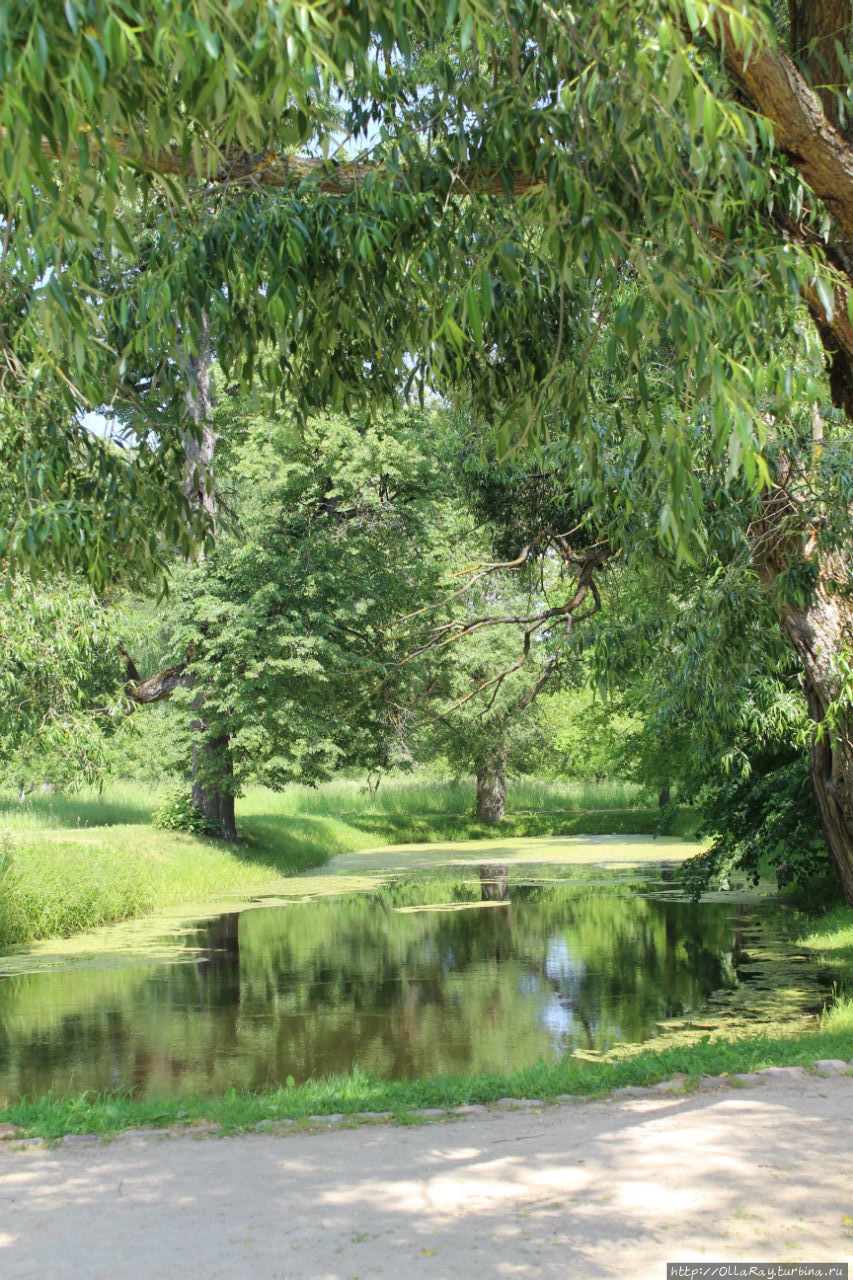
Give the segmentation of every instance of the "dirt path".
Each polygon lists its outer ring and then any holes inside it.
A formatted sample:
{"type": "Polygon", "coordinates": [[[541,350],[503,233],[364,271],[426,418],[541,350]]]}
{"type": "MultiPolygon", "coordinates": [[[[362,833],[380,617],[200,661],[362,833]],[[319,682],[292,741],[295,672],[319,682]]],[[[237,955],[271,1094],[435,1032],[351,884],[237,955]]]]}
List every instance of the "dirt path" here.
{"type": "Polygon", "coordinates": [[[494,1112],[415,1127],[382,1125],[319,1133],[256,1134],[231,1138],[125,1136],[115,1142],[15,1149],[11,1142],[0,1145],[0,1275],[5,1280],[301,1280],[525,1277],[664,1279],[666,1261],[848,1261],[853,1253],[852,1077],[838,1077],[677,1096],[650,1095],[518,1112],[494,1112]]]}

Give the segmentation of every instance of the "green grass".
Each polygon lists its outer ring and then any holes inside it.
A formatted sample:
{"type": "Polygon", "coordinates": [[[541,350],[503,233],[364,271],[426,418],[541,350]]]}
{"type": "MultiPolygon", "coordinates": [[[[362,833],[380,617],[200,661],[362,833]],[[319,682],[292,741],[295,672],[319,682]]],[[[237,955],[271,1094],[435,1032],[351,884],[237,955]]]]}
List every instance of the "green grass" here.
{"type": "Polygon", "coordinates": [[[2,846],[4,856],[0,868],[0,941],[7,944],[68,934],[175,905],[249,891],[270,879],[268,872],[216,842],[173,833],[163,833],[146,826],[118,826],[92,829],[46,831],[28,835],[5,835],[2,846]]]}
{"type": "Polygon", "coordinates": [[[822,1017],[822,1028],[829,1032],[848,1035],[853,1041],[853,956],[853,911],[845,904],[838,904],[826,911],[820,920],[814,921],[798,940],[798,944],[833,975],[837,994],[822,1017]]]}
{"type": "Polygon", "coordinates": [[[148,823],[158,792],[142,784],[134,782],[112,781],[100,792],[93,788],[86,788],[65,794],[57,791],[34,792],[29,795],[23,804],[12,793],[0,791],[0,828],[15,833],[28,834],[40,831],[148,823]]]}
{"type": "MultiPolygon", "coordinates": [[[[0,946],[68,934],[185,903],[254,893],[278,879],[321,865],[334,855],[379,846],[421,842],[579,834],[657,834],[661,823],[658,809],[631,808],[639,798],[637,787],[619,783],[574,785],[524,780],[510,786],[511,811],[498,827],[473,820],[474,786],[404,778],[385,780],[374,798],[355,782],[337,781],[315,789],[292,786],[277,794],[255,787],[237,802],[241,844],[235,849],[213,840],[153,829],[148,822],[158,793],[138,784],[112,783],[102,793],[83,791],[71,795],[35,793],[22,806],[14,795],[0,795],[0,946]]],[[[670,834],[689,834],[690,815],[678,818],[670,834]]]]}
{"type": "MultiPolygon", "coordinates": [[[[294,784],[277,793],[258,789],[250,789],[244,802],[255,813],[263,809],[278,816],[310,815],[318,817],[363,816],[369,814],[395,817],[428,814],[472,814],[475,806],[475,788],[473,783],[407,775],[397,775],[384,779],[372,799],[366,786],[354,780],[336,780],[313,789],[294,784]]],[[[512,813],[591,809],[604,810],[627,809],[637,806],[646,797],[637,785],[620,781],[588,782],[564,782],[531,778],[511,779],[508,785],[508,803],[512,813]]]]}

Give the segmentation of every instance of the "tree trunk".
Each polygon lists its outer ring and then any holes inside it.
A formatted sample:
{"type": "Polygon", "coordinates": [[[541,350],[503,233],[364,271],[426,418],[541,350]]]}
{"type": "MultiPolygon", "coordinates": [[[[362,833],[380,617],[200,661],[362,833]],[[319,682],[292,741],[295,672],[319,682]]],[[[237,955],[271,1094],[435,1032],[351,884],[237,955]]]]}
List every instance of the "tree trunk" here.
{"type": "Polygon", "coordinates": [[[185,354],[184,362],[187,381],[186,402],[194,426],[184,434],[184,450],[186,462],[185,492],[190,505],[207,517],[209,532],[215,537],[216,523],[214,468],[216,437],[212,422],[214,400],[211,376],[214,355],[211,344],[208,319],[205,315],[200,332],[198,355],[185,354]]]}
{"type": "MultiPolygon", "coordinates": [[[[810,749],[810,776],[826,846],[846,900],[853,906],[853,716],[844,679],[845,657],[853,646],[853,604],[844,593],[850,570],[845,556],[839,552],[817,556],[817,583],[807,604],[779,601],[779,619],[783,632],[800,660],[809,714],[816,727],[810,749]]],[[[791,495],[786,491],[783,483],[772,490],[765,502],[765,517],[758,526],[752,549],[752,561],[765,584],[776,592],[781,574],[799,563],[815,563],[815,557],[809,557],[810,541],[791,495]]]]}
{"type": "Polygon", "coordinates": [[[479,762],[476,772],[477,784],[477,794],[476,815],[478,820],[489,823],[498,823],[503,819],[505,811],[505,781],[504,772],[506,760],[506,748],[504,745],[479,762]]]}
{"type": "MultiPolygon", "coordinates": [[[[811,743],[809,761],[810,777],[825,841],[843,893],[848,903],[853,907],[853,804],[851,800],[851,779],[853,775],[853,755],[849,732],[832,736],[826,731],[816,733],[811,743]]],[[[810,712],[813,719],[820,720],[820,708],[812,690],[807,689],[810,712]]]]}
{"type": "Polygon", "coordinates": [[[479,867],[481,887],[481,902],[494,901],[506,902],[510,900],[508,877],[508,868],[506,864],[483,864],[479,867]]]}
{"type": "Polygon", "coordinates": [[[663,808],[670,804],[671,800],[671,788],[669,783],[666,782],[659,793],[658,800],[658,807],[663,808]]]}
{"type": "MultiPolygon", "coordinates": [[[[186,403],[193,421],[193,429],[184,435],[186,470],[185,492],[191,506],[205,512],[210,533],[216,535],[214,469],[216,438],[212,423],[214,403],[211,376],[214,355],[211,343],[208,318],[204,316],[201,329],[198,355],[187,354],[185,358],[187,382],[186,403]]],[[[237,841],[233,787],[233,764],[227,734],[210,736],[203,712],[204,697],[201,689],[193,705],[200,715],[194,725],[196,736],[193,745],[192,768],[192,802],[218,831],[222,839],[232,842],[237,841]]],[[[198,558],[203,559],[203,547],[198,558]]]]}
{"type": "Polygon", "coordinates": [[[193,759],[192,802],[217,829],[222,839],[231,842],[237,841],[233,786],[233,763],[227,737],[211,738],[206,736],[204,723],[199,721],[196,738],[193,744],[193,759]]]}

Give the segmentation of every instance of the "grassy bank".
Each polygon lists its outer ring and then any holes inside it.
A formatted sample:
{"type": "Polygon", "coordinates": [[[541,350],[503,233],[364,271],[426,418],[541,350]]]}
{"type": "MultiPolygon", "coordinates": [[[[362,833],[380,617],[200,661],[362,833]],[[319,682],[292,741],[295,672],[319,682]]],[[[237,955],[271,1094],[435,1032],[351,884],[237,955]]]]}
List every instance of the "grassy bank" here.
{"type": "Polygon", "coordinates": [[[213,1098],[135,1099],[125,1093],[86,1094],[64,1098],[50,1095],[17,1103],[0,1112],[0,1122],[16,1125],[26,1135],[55,1138],[67,1133],[113,1134],[131,1127],[160,1127],[208,1122],[228,1133],[253,1127],[261,1122],[363,1112],[390,1112],[403,1121],[411,1110],[494,1102],[504,1097],[551,1101],[563,1095],[598,1096],[620,1087],[652,1084],[683,1073],[689,1088],[705,1076],[757,1071],[770,1066],[811,1065],[821,1058],[850,1058],[853,1048],[852,1035],[823,1028],[814,1032],[776,1038],[743,1038],[670,1049],[641,1050],[608,1062],[570,1058],[508,1074],[455,1075],[429,1080],[389,1082],[371,1078],[361,1072],[263,1092],[230,1091],[213,1098]]]}
{"type": "MultiPolygon", "coordinates": [[[[217,841],[153,829],[149,819],[158,794],[137,784],[113,783],[101,793],[35,794],[22,806],[13,795],[0,796],[0,946],[71,933],[190,902],[249,894],[272,887],[281,879],[322,864],[335,854],[393,844],[503,837],[593,834],[656,834],[661,823],[658,809],[637,807],[638,790],[625,784],[577,785],[522,781],[511,788],[509,816],[497,828],[473,820],[474,788],[441,782],[391,779],[374,796],[354,782],[337,782],[315,789],[292,786],[279,793],[254,788],[237,802],[241,844],[234,849],[217,841]]],[[[680,815],[673,834],[686,834],[690,815],[680,815]]]]}

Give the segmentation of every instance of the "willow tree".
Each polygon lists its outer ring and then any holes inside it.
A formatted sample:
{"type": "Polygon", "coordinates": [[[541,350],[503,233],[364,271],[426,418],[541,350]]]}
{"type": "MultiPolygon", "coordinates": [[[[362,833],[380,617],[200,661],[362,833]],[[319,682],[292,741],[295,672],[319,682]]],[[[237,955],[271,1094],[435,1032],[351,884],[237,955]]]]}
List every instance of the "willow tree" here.
{"type": "Polygon", "coordinates": [[[0,6],[0,125],[5,131],[2,171],[2,454],[17,481],[3,521],[3,556],[12,565],[47,556],[81,562],[96,583],[123,571],[156,570],[165,546],[203,533],[203,513],[184,494],[185,389],[180,352],[198,351],[203,323],[230,379],[261,378],[307,408],[424,387],[461,388],[504,445],[581,445],[587,476],[606,479],[606,441],[624,435],[656,463],[651,493],[660,538],[682,556],[702,537],[703,469],[710,462],[761,490],[764,507],[752,526],[754,563],[801,664],[815,735],[811,770],[828,844],[849,900],[853,901],[853,742],[849,705],[848,486],[839,459],[853,408],[853,326],[850,315],[853,166],[848,109],[851,4],[840,0],[791,0],[786,7],[747,0],[606,0],[567,8],[530,0],[375,0],[351,4],[130,0],[8,1],[0,6]],[[131,405],[143,383],[159,405],[156,437],[144,431],[124,469],[94,450],[69,415],[90,404],[131,405]],[[828,381],[803,373],[787,353],[812,332],[824,348],[828,381]],[[609,397],[593,396],[592,356],[601,343],[623,389],[609,397]],[[327,158],[343,136],[370,141],[370,154],[340,165],[327,158]],[[134,537],[129,513],[141,509],[165,541],[134,537]],[[816,473],[833,475],[834,512],[813,480],[816,473]],[[802,408],[813,409],[812,446],[802,438],[802,408]],[[665,367],[646,355],[665,349],[665,367]]]}

